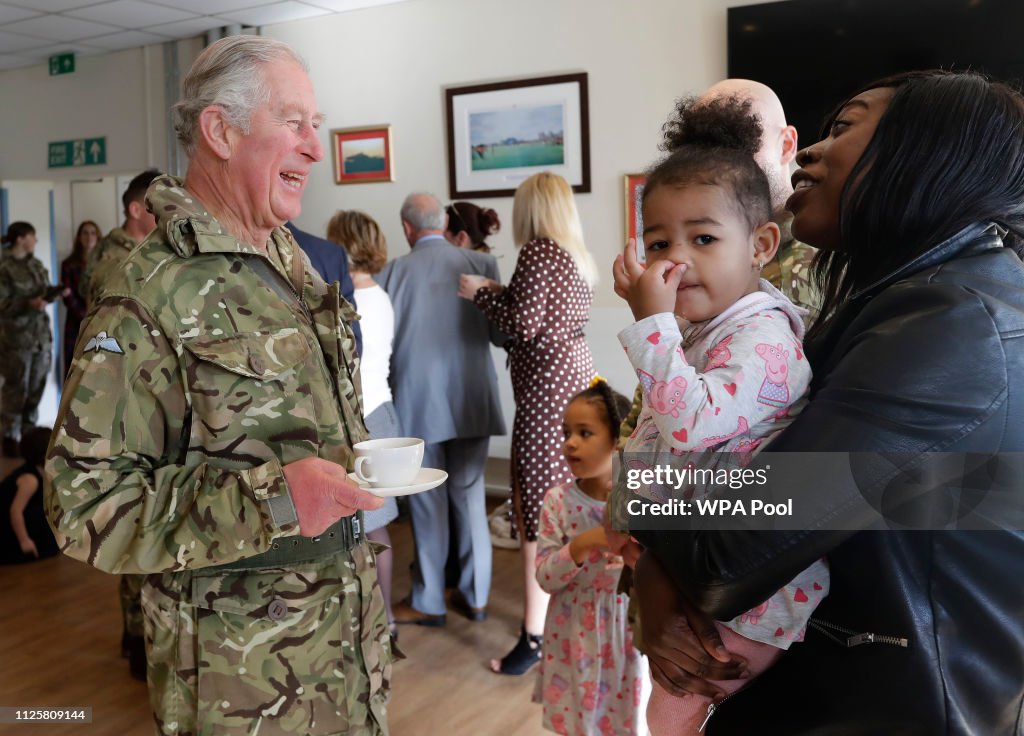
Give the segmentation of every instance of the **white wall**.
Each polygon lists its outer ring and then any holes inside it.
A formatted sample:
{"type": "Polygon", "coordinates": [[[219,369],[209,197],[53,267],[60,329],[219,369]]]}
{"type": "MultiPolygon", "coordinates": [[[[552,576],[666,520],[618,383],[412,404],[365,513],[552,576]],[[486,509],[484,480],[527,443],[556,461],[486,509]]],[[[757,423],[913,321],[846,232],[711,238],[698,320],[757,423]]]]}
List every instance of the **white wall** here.
{"type": "MultiPolygon", "coordinates": [[[[0,123],[0,180],[52,180],[56,199],[55,226],[60,257],[68,255],[78,220],[91,217],[83,212],[77,219],[72,216],[70,182],[136,174],[153,165],[166,170],[168,159],[166,139],[169,104],[165,94],[164,46],[154,46],[77,58],[75,73],[50,77],[47,64],[0,72],[0,99],[7,101],[0,123]],[[47,149],[49,142],[106,136],[106,165],[47,169],[47,149]]],[[[202,47],[198,40],[175,42],[182,76],[202,47]]],[[[106,204],[101,213],[90,219],[109,220],[106,204]]],[[[120,224],[119,210],[113,219],[120,224]]]]}

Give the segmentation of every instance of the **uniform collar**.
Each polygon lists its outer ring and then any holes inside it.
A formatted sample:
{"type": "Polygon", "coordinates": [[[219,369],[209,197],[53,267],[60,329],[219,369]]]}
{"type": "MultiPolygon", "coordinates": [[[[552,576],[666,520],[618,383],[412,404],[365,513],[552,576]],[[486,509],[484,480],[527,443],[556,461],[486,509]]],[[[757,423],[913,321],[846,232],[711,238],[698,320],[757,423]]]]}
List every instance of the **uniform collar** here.
{"type": "MultiPolygon", "coordinates": [[[[188,257],[198,253],[250,253],[258,255],[266,255],[253,245],[238,239],[226,231],[215,217],[211,215],[201,201],[193,194],[184,188],[182,179],[167,175],[155,178],[146,194],[146,204],[157,220],[157,230],[162,233],[173,249],[182,257],[188,257]]],[[[283,241],[293,243],[291,235],[283,227],[277,227],[272,232],[267,246],[278,245],[283,241]]]]}

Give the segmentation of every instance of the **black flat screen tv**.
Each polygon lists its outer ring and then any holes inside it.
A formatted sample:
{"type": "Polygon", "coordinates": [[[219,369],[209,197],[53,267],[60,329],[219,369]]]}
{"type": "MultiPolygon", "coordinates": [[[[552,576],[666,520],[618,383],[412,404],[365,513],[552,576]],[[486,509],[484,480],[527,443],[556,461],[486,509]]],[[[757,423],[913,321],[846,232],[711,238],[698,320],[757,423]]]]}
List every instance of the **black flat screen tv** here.
{"type": "Polygon", "coordinates": [[[974,70],[1017,85],[1024,77],[1024,0],[791,0],[728,9],[728,76],[753,79],[770,86],[780,97],[790,122],[798,128],[801,147],[818,141],[821,125],[834,106],[862,85],[889,74],[916,69],[974,70]]]}

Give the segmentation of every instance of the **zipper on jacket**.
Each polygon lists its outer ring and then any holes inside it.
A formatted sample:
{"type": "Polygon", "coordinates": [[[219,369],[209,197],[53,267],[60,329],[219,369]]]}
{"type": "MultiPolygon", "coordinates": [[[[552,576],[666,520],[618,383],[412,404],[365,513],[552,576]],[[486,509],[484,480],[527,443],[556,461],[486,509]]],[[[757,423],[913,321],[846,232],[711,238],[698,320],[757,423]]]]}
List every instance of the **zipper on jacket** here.
{"type": "Polygon", "coordinates": [[[882,644],[906,648],[910,646],[907,638],[884,635],[867,632],[858,632],[832,623],[811,618],[807,623],[833,641],[848,648],[866,644],[882,644]],[[843,638],[831,633],[830,629],[846,636],[843,638]]]}
{"type": "Polygon", "coordinates": [[[743,688],[741,690],[728,694],[717,703],[713,702],[709,703],[706,716],[699,726],[697,730],[698,733],[702,733],[716,711],[719,707],[737,693],[735,692],[740,692],[743,688]]]}

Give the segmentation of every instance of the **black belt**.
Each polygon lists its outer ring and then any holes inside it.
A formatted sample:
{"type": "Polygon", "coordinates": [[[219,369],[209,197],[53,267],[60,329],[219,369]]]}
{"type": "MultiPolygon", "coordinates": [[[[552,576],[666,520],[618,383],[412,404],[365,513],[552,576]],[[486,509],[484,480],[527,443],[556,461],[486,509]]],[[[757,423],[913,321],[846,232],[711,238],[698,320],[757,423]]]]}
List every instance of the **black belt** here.
{"type": "Polygon", "coordinates": [[[223,571],[284,567],[298,563],[312,561],[351,549],[364,539],[361,529],[361,517],[346,517],[341,519],[317,537],[304,537],[300,536],[282,537],[274,540],[269,550],[264,553],[215,567],[201,569],[201,574],[223,571]]]}

